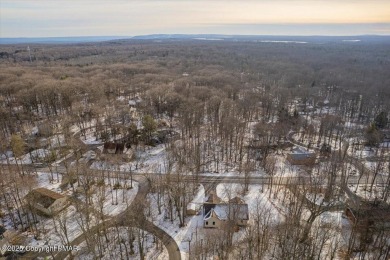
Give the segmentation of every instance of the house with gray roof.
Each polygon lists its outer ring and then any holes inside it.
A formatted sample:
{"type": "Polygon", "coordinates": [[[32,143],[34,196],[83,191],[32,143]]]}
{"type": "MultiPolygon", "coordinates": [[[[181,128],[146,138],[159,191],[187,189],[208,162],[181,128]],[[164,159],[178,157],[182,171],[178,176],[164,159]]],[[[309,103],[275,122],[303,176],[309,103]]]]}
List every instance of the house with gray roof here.
{"type": "Polygon", "coordinates": [[[316,154],[316,153],[308,151],[308,150],[301,147],[294,147],[291,151],[291,152],[287,154],[287,160],[293,165],[304,165],[309,166],[315,164],[317,155],[316,154]]]}
{"type": "Polygon", "coordinates": [[[231,221],[237,226],[246,226],[248,222],[249,218],[249,212],[248,205],[240,198],[236,197],[232,199],[227,202],[223,202],[216,194],[212,193],[208,198],[204,204],[203,214],[204,224],[204,228],[219,228],[226,222],[231,221]]]}

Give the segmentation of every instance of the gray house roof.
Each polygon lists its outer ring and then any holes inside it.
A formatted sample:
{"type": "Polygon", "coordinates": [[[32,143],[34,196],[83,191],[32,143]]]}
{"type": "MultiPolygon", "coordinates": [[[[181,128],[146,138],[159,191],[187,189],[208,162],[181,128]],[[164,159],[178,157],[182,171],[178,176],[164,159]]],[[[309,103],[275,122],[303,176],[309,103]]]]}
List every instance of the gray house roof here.
{"type": "Polygon", "coordinates": [[[293,160],[304,160],[308,158],[312,158],[316,156],[316,154],[305,149],[300,147],[294,147],[289,155],[293,160]]]}
{"type": "Polygon", "coordinates": [[[208,219],[212,216],[217,216],[219,219],[224,220],[230,219],[247,220],[249,219],[249,215],[248,204],[218,204],[213,208],[204,216],[204,220],[208,219]]]}

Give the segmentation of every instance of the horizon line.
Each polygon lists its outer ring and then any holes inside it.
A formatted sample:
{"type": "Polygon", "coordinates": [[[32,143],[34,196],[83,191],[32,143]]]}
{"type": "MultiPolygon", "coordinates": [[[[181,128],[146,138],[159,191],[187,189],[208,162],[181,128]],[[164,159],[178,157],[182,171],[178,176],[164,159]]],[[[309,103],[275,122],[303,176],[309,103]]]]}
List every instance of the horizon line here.
{"type": "Polygon", "coordinates": [[[187,33],[189,34],[183,33],[153,33],[151,34],[127,35],[79,35],[57,36],[28,36],[6,37],[0,37],[0,39],[29,39],[52,38],[84,38],[103,37],[110,38],[114,37],[125,38],[130,38],[146,36],[169,35],[173,36],[177,35],[180,36],[203,35],[228,36],[260,36],[283,37],[359,37],[372,36],[385,37],[390,36],[390,34],[361,34],[351,35],[345,34],[347,35],[327,34],[314,34],[310,35],[298,34],[234,34],[212,33],[187,33]]]}

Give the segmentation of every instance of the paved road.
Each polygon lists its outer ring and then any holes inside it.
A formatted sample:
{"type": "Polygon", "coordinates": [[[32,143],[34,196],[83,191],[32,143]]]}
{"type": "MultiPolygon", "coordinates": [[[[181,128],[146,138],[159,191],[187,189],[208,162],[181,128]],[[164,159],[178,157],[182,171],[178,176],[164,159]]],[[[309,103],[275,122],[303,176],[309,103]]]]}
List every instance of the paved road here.
{"type": "MultiPolygon", "coordinates": [[[[168,178],[172,182],[176,182],[177,180],[184,181],[198,181],[205,184],[212,183],[244,183],[249,181],[249,184],[262,184],[266,185],[272,183],[272,185],[289,185],[287,184],[305,185],[310,184],[319,185],[311,182],[312,176],[307,175],[295,176],[263,176],[253,175],[246,179],[244,176],[224,176],[205,174],[199,174],[198,177],[191,175],[179,176],[176,174],[160,174],[164,178],[168,178]]],[[[362,184],[367,183],[371,183],[373,177],[363,178],[359,176],[348,176],[345,182],[350,185],[362,184]]],[[[148,176],[158,175],[160,173],[145,173],[141,174],[133,173],[131,175],[127,172],[120,171],[114,175],[124,179],[130,179],[132,175],[134,178],[138,178],[148,176]]],[[[97,176],[102,176],[103,170],[93,169],[88,170],[97,176]]],[[[56,168],[58,172],[64,174],[66,173],[66,168],[61,166],[56,168]]],[[[385,182],[380,178],[376,178],[375,181],[377,185],[385,185],[385,182]]],[[[341,176],[336,176],[336,183],[342,183],[344,180],[341,176]]],[[[49,172],[48,168],[42,167],[44,168],[37,168],[38,171],[49,172]]],[[[326,182],[321,184],[326,186],[326,182]]],[[[107,173],[107,170],[103,171],[107,173]]]]}
{"type": "MultiPolygon", "coordinates": [[[[373,174],[371,170],[360,160],[352,156],[348,155],[348,153],[347,152],[344,156],[344,160],[349,162],[357,169],[361,172],[360,177],[360,178],[364,175],[368,176],[369,180],[368,178],[367,184],[373,181],[375,181],[377,176],[373,176],[373,174]]],[[[307,145],[304,144],[296,140],[292,137],[295,133],[296,132],[292,131],[287,135],[287,140],[291,143],[295,145],[303,147],[308,148],[307,145]]],[[[332,150],[332,154],[340,153],[340,150],[332,150]]],[[[313,146],[312,149],[319,151],[320,149],[319,147],[313,146]]]]}
{"type": "MultiPolygon", "coordinates": [[[[139,184],[138,193],[129,207],[123,212],[112,218],[108,219],[101,223],[93,227],[89,230],[88,235],[93,235],[105,228],[109,228],[119,226],[126,226],[139,228],[148,232],[156,236],[164,245],[167,249],[169,255],[169,259],[174,260],[180,260],[181,256],[179,248],[174,239],[163,230],[146,219],[143,213],[143,203],[150,189],[149,181],[143,176],[135,176],[134,178],[139,184]]],[[[50,254],[44,253],[29,253],[23,256],[23,259],[35,259],[38,257],[50,256],[50,254]]],[[[85,233],[75,238],[70,245],[74,246],[79,245],[86,240],[85,233]]],[[[63,260],[68,256],[69,252],[60,252],[55,256],[55,260],[63,260]]]]}
{"type": "MultiPolygon", "coordinates": [[[[136,227],[144,230],[154,235],[161,240],[165,247],[168,249],[169,259],[174,260],[180,260],[181,258],[180,252],[175,240],[164,231],[146,219],[143,213],[143,203],[150,189],[149,181],[145,177],[141,176],[136,176],[134,179],[139,182],[139,187],[138,192],[136,196],[130,206],[123,212],[113,218],[106,221],[92,228],[90,233],[94,234],[103,227],[108,228],[118,226],[125,226],[136,227]]],[[[74,245],[78,245],[84,241],[85,241],[85,235],[81,235],[73,240],[71,244],[74,245]]],[[[68,252],[61,252],[54,258],[60,260],[64,259],[68,252]]]]}
{"type": "MultiPolygon", "coordinates": [[[[90,233],[94,234],[104,227],[108,228],[118,226],[134,226],[153,234],[162,241],[168,251],[170,259],[177,260],[181,259],[179,248],[173,238],[160,228],[156,226],[151,222],[146,219],[144,215],[138,213],[143,212],[142,207],[144,200],[150,189],[149,181],[147,179],[148,174],[132,174],[133,179],[139,181],[139,190],[135,198],[130,207],[120,214],[107,220],[91,229],[90,233]]],[[[205,174],[201,174],[197,177],[189,175],[179,178],[175,178],[176,174],[170,174],[170,181],[174,182],[178,179],[189,181],[198,181],[204,184],[229,183],[243,183],[248,182],[251,184],[262,184],[266,185],[272,183],[272,185],[298,185],[309,184],[314,185],[311,181],[311,176],[286,177],[252,176],[248,179],[238,176],[224,176],[205,174]]],[[[375,180],[377,184],[384,185],[384,183],[370,174],[370,171],[363,167],[361,162],[352,157],[349,158],[354,165],[368,173],[368,178],[363,181],[369,183],[375,180]]],[[[336,179],[336,184],[343,184],[342,186],[347,188],[345,184],[356,184],[361,183],[361,178],[357,176],[350,176],[345,180],[338,176],[336,179]]],[[[78,245],[85,241],[85,235],[81,235],[71,242],[71,245],[78,245]]],[[[131,177],[130,173],[118,172],[119,177],[128,179],[131,177]]],[[[67,256],[67,252],[62,252],[56,255],[55,259],[63,259],[67,256]]],[[[302,146],[305,146],[291,138],[293,133],[290,133],[288,138],[291,143],[302,146]]],[[[60,166],[55,169],[61,173],[66,173],[65,167],[60,166]]],[[[39,171],[50,171],[47,167],[33,167],[39,171]]],[[[91,170],[92,173],[101,176],[102,170],[91,170]]],[[[39,255],[29,254],[27,259],[33,259],[39,255]]],[[[91,145],[89,148],[97,148],[91,145]]],[[[154,176],[157,173],[149,173],[154,176]]],[[[70,161],[75,158],[69,158],[70,161]]],[[[162,175],[165,177],[169,175],[162,175]]],[[[327,185],[325,183],[320,185],[327,185]]]]}
{"type": "MultiPolygon", "coordinates": [[[[349,189],[348,185],[369,184],[375,184],[379,186],[384,186],[388,185],[389,179],[385,180],[382,175],[376,174],[363,163],[363,161],[356,158],[352,156],[345,152],[344,160],[350,163],[360,172],[359,176],[346,176],[345,180],[339,176],[336,177],[335,183],[339,185],[344,191],[355,205],[359,207],[362,198],[357,195],[349,189]]],[[[307,148],[305,144],[293,139],[294,131],[290,131],[287,136],[287,140],[291,143],[295,145],[300,146],[307,148]]],[[[340,153],[340,150],[332,150],[332,154],[340,153]]],[[[320,148],[318,147],[311,147],[319,152],[320,148]]]]}

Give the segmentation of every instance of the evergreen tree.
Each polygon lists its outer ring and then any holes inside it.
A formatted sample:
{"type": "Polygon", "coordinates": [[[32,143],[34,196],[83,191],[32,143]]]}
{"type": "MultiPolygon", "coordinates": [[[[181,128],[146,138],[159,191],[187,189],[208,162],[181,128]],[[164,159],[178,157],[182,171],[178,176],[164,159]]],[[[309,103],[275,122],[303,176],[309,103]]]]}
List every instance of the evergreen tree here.
{"type": "Polygon", "coordinates": [[[383,111],[381,112],[376,116],[375,121],[374,119],[375,125],[376,127],[381,129],[386,127],[388,123],[388,119],[386,113],[383,111]]]}

